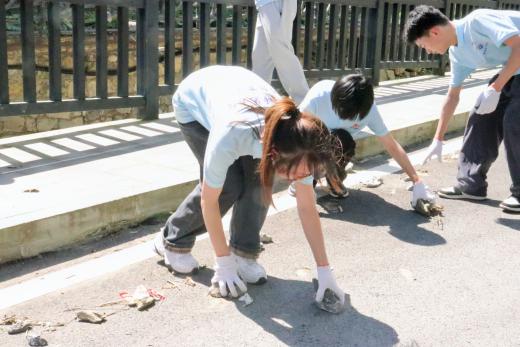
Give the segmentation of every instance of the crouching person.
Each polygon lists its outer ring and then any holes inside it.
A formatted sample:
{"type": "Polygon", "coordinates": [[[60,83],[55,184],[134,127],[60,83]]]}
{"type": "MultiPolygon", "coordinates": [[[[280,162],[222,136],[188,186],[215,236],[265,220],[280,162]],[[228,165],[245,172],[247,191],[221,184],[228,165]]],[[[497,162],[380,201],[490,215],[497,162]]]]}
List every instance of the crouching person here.
{"type": "Polygon", "coordinates": [[[329,266],[318,213],[314,202],[313,179],[335,165],[335,151],[339,146],[321,121],[306,113],[301,113],[290,98],[281,98],[271,86],[253,73],[240,67],[211,66],[193,73],[183,80],[173,97],[173,104],[178,122],[185,139],[199,162],[201,173],[200,182],[170,217],[155,241],[156,252],[164,256],[165,264],[178,273],[189,273],[198,268],[198,263],[191,253],[197,235],[207,230],[216,256],[212,283],[220,289],[221,295],[234,297],[246,290],[246,283],[261,283],[267,280],[266,271],[257,261],[260,250],[259,233],[266,217],[268,207],[272,200],[272,188],[275,175],[296,182],[297,197],[297,207],[303,228],[316,262],[319,282],[317,300],[321,301],[325,289],[330,289],[343,299],[344,294],[337,284],[329,266]],[[224,232],[221,218],[233,205],[233,212],[230,225],[230,239],[228,245],[224,232]]]}
{"type": "MultiPolygon", "coordinates": [[[[409,177],[414,184],[411,201],[414,208],[418,200],[433,201],[435,196],[418,176],[405,151],[388,130],[374,102],[374,93],[372,85],[364,76],[357,74],[342,76],[338,81],[324,80],[315,84],[309,91],[299,107],[303,110],[319,117],[332,132],[341,140],[343,147],[343,155],[336,167],[339,176],[343,181],[346,176],[345,167],[355,153],[355,144],[353,137],[367,126],[374,133],[390,155],[400,166],[409,177]]],[[[342,183],[339,187],[332,186],[330,193],[333,197],[346,197],[349,193],[342,183]]]]}

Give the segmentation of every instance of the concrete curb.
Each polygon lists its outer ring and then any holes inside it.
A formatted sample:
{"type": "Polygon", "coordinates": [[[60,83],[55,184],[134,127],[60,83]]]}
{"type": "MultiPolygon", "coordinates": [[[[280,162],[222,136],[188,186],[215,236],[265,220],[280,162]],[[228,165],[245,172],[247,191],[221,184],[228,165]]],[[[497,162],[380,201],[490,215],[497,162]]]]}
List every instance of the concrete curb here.
{"type": "MultiPolygon", "coordinates": [[[[0,230],[0,263],[31,257],[44,252],[55,251],[61,248],[69,247],[93,238],[100,237],[120,230],[125,227],[138,223],[154,215],[175,210],[185,197],[193,188],[198,181],[193,180],[167,187],[91,206],[81,209],[5,228],[0,230]]],[[[438,120],[432,120],[426,122],[392,130],[392,134],[401,145],[408,146],[428,141],[433,137],[438,120]]],[[[357,140],[357,159],[362,159],[382,153],[384,149],[374,135],[367,135],[357,140]]],[[[468,112],[455,115],[450,123],[449,132],[464,130],[468,116],[468,112]]]]}

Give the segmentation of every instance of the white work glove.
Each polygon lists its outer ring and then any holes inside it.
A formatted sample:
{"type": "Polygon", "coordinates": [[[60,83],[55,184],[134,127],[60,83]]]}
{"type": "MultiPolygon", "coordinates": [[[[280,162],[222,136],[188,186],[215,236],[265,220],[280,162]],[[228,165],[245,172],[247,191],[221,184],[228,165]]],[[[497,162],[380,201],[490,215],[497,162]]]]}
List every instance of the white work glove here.
{"type": "Polygon", "coordinates": [[[429,160],[431,160],[433,156],[437,156],[439,162],[442,162],[442,152],[443,142],[435,138],[432,141],[432,142],[428,148],[425,156],[423,160],[422,165],[426,164],[429,160]]]}
{"type": "Polygon", "coordinates": [[[412,207],[416,206],[418,200],[421,199],[431,202],[435,202],[435,194],[421,181],[414,184],[412,192],[412,197],[411,201],[412,207]]]}
{"type": "Polygon", "coordinates": [[[475,105],[476,113],[481,115],[488,114],[494,111],[498,104],[500,98],[501,92],[496,91],[492,86],[488,86],[478,97],[475,105]]]}
{"type": "Polygon", "coordinates": [[[340,299],[342,305],[344,304],[345,296],[344,292],[337,284],[331,269],[330,270],[330,266],[319,266],[317,268],[318,284],[318,288],[315,299],[317,302],[321,302],[324,298],[325,290],[328,289],[332,290],[340,299]]]}
{"type": "Polygon", "coordinates": [[[222,297],[226,297],[228,294],[228,288],[231,296],[236,297],[240,294],[239,293],[236,288],[237,287],[242,292],[246,292],[247,288],[243,281],[242,281],[238,275],[238,265],[235,259],[231,255],[229,256],[216,257],[216,262],[214,268],[215,272],[213,278],[212,276],[211,282],[214,286],[218,285],[220,293],[222,297]]]}

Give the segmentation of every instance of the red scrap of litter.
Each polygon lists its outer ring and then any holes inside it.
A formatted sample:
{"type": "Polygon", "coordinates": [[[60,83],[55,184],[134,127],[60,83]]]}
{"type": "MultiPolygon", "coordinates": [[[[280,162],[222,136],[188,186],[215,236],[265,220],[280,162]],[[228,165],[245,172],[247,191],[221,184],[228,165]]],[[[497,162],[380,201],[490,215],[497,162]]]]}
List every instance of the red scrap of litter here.
{"type": "Polygon", "coordinates": [[[148,289],[147,290],[149,295],[155,299],[162,301],[166,299],[166,297],[155,290],[151,288],[150,288],[148,289]]]}

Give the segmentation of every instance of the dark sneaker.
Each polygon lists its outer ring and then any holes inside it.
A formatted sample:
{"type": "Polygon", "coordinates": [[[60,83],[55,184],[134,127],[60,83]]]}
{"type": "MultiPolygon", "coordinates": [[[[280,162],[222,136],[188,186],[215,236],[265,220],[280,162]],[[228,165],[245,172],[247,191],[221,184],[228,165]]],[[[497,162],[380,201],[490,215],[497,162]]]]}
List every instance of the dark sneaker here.
{"type": "Polygon", "coordinates": [[[349,193],[348,189],[344,187],[343,186],[344,190],[340,192],[338,192],[331,190],[329,193],[330,196],[335,198],[340,199],[348,197],[349,193]]]}
{"type": "Polygon", "coordinates": [[[510,197],[501,202],[499,206],[505,211],[514,212],[520,212],[520,198],[514,196],[510,196],[510,197]]]}
{"type": "Polygon", "coordinates": [[[438,191],[438,195],[443,198],[450,199],[461,199],[480,200],[484,200],[488,198],[486,196],[482,196],[472,195],[462,192],[459,188],[455,187],[446,187],[448,188],[443,188],[438,191]]]}
{"type": "Polygon", "coordinates": [[[331,186],[330,182],[327,179],[327,182],[330,188],[330,190],[328,194],[332,197],[339,199],[346,198],[349,194],[349,192],[342,182],[338,184],[340,184],[340,190],[338,191],[333,189],[331,186]]]}

